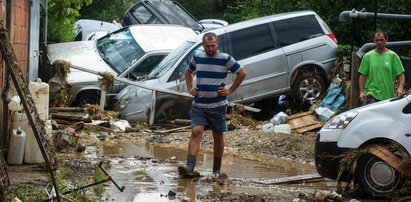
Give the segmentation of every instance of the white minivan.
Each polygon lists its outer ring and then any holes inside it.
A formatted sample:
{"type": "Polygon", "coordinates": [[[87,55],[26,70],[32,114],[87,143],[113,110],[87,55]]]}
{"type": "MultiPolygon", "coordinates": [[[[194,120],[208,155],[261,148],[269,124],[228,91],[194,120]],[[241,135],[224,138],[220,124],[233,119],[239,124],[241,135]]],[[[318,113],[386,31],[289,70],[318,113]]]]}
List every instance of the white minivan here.
{"type": "MultiPolygon", "coordinates": [[[[115,76],[135,80],[142,76],[147,74],[168,54],[188,39],[197,35],[191,28],[175,25],[133,25],[113,32],[97,40],[62,43],[52,44],[48,45],[45,52],[42,56],[42,64],[39,70],[39,77],[44,81],[48,81],[51,64],[56,60],[65,60],[73,65],[100,72],[109,72],[115,76]]],[[[70,92],[71,96],[70,105],[77,106],[83,103],[98,103],[99,99],[100,89],[98,81],[98,76],[96,75],[71,68],[68,78],[68,83],[71,87],[70,92]]],[[[126,86],[118,82],[109,91],[109,95],[113,96],[126,86]]]]}
{"type": "Polygon", "coordinates": [[[411,169],[398,163],[409,158],[411,151],[411,95],[409,94],[395,98],[382,101],[347,111],[336,116],[328,121],[317,134],[315,150],[315,163],[317,171],[321,176],[344,181],[349,181],[353,177],[363,192],[371,196],[382,197],[388,196],[401,188],[408,178],[401,174],[401,169],[411,169]],[[356,155],[348,155],[359,159],[352,159],[351,169],[343,169],[347,166],[342,164],[341,159],[348,153],[353,154],[355,150],[356,155]],[[385,154],[391,152],[391,156],[385,154]],[[384,157],[379,155],[384,153],[384,157]],[[393,160],[398,160],[395,164],[393,160]],[[378,153],[375,152],[377,147],[378,153]],[[381,150],[381,147],[386,148],[381,150]]]}

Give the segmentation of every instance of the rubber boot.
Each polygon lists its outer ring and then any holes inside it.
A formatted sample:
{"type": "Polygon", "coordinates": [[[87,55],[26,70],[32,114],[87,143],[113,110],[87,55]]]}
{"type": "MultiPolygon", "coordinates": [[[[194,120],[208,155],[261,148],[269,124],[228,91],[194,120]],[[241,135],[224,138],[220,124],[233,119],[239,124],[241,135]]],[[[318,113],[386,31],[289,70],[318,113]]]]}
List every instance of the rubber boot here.
{"type": "Polygon", "coordinates": [[[213,166],[213,174],[215,175],[219,175],[220,173],[221,168],[221,164],[222,158],[220,157],[214,157],[213,166]]]}
{"type": "Polygon", "coordinates": [[[194,169],[196,162],[196,156],[191,155],[187,155],[187,160],[185,168],[184,166],[179,166],[178,169],[180,175],[184,175],[188,173],[192,173],[194,170],[194,169]]]}

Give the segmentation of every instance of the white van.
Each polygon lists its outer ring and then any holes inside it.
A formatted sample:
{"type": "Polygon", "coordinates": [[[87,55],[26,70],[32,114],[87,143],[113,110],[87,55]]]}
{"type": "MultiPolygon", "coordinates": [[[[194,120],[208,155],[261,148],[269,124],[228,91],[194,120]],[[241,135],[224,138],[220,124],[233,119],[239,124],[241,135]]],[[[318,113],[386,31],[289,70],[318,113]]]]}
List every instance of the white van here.
{"type": "MultiPolygon", "coordinates": [[[[65,60],[73,65],[89,69],[100,72],[109,72],[116,76],[136,80],[140,77],[147,74],[168,54],[188,39],[197,35],[192,29],[186,27],[175,25],[134,25],[132,26],[123,28],[107,35],[97,40],[62,43],[48,45],[45,53],[42,57],[42,64],[40,69],[39,76],[44,81],[48,81],[51,64],[56,60],[65,60]]],[[[73,98],[70,103],[76,107],[82,103],[98,103],[99,99],[100,89],[98,81],[98,76],[71,68],[69,75],[68,82],[71,86],[70,93],[73,98]]],[[[114,95],[126,86],[118,82],[113,88],[109,89],[109,94],[114,95]]]]}
{"type": "Polygon", "coordinates": [[[315,150],[315,163],[317,171],[321,176],[336,179],[340,173],[340,180],[345,181],[351,180],[353,176],[362,191],[368,195],[380,197],[387,196],[391,193],[400,189],[404,184],[407,178],[402,175],[398,169],[401,165],[396,169],[391,165],[377,156],[370,148],[376,148],[380,146],[387,148],[394,156],[389,157],[390,161],[398,158],[399,160],[408,159],[411,152],[411,95],[404,95],[399,97],[375,103],[350,110],[336,116],[327,122],[322,128],[317,135],[315,150]],[[341,165],[340,161],[345,153],[353,149],[361,149],[358,157],[358,161],[352,164],[353,168],[348,171],[340,172],[341,165]]]}

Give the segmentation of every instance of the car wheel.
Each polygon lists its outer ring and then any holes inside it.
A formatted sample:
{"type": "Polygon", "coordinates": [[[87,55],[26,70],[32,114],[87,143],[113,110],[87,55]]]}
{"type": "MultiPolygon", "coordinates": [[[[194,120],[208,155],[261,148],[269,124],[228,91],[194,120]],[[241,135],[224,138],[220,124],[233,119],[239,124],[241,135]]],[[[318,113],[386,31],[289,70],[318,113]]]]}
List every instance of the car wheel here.
{"type": "Polygon", "coordinates": [[[404,185],[405,179],[401,174],[387,163],[379,158],[371,154],[366,154],[360,158],[358,162],[355,174],[356,180],[360,189],[366,194],[371,196],[378,197],[382,197],[386,196],[390,193],[399,189],[404,185]]]}
{"type": "Polygon", "coordinates": [[[296,79],[293,86],[293,89],[296,100],[300,103],[309,102],[307,101],[319,99],[321,95],[325,92],[326,86],[325,81],[323,77],[319,75],[307,74],[300,74],[296,79]]]}
{"type": "Polygon", "coordinates": [[[87,104],[98,104],[100,102],[100,98],[97,94],[96,92],[83,92],[78,95],[77,96],[76,100],[73,105],[78,107],[87,104]]]}

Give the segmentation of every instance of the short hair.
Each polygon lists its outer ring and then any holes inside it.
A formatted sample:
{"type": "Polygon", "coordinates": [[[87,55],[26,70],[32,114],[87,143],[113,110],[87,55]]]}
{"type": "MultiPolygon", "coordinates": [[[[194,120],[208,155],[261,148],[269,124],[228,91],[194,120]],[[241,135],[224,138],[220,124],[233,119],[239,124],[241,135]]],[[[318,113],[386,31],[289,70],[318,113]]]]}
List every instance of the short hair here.
{"type": "Polygon", "coordinates": [[[211,32],[208,32],[204,34],[202,39],[204,42],[207,38],[207,40],[212,40],[214,37],[218,42],[217,37],[217,35],[215,33],[211,32]]]}
{"type": "Polygon", "coordinates": [[[384,38],[387,39],[388,37],[387,33],[383,30],[381,29],[377,29],[374,33],[373,37],[374,39],[375,35],[380,33],[383,34],[384,38]]]}

